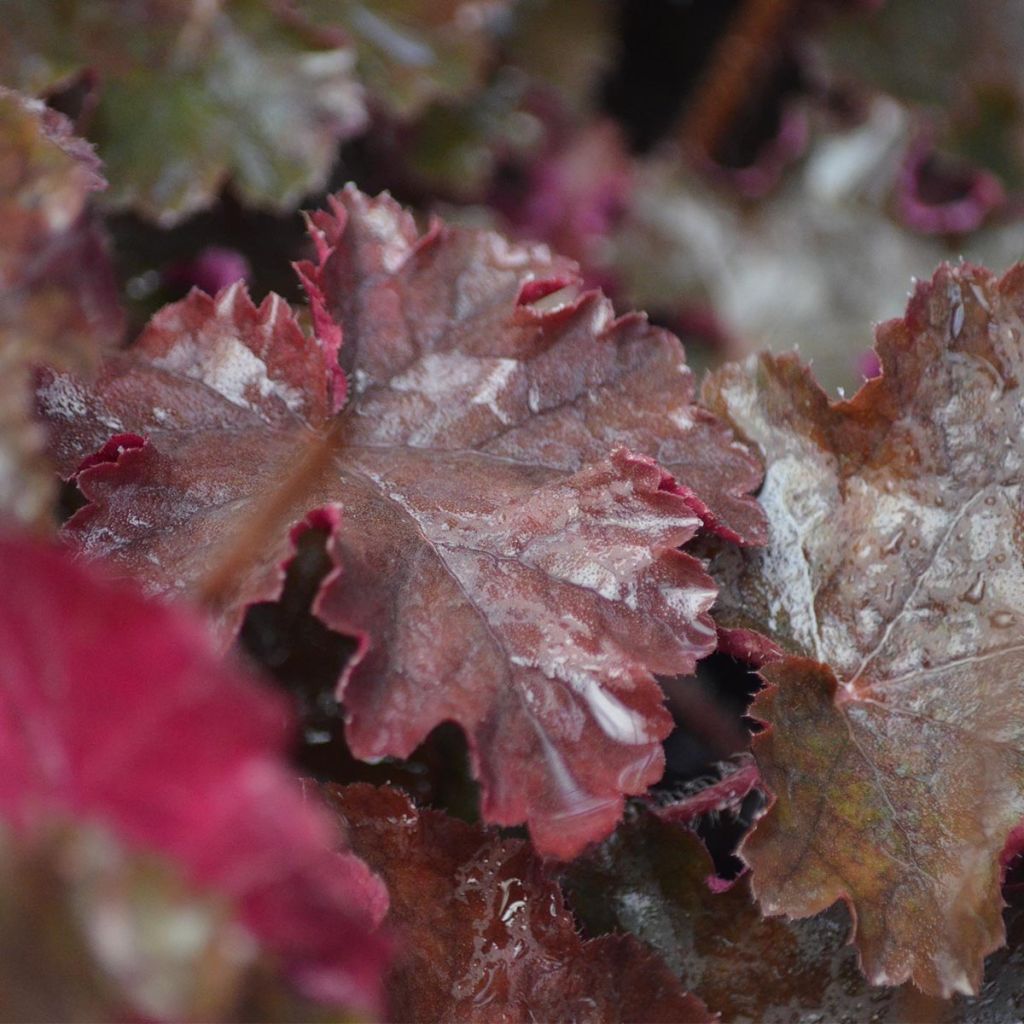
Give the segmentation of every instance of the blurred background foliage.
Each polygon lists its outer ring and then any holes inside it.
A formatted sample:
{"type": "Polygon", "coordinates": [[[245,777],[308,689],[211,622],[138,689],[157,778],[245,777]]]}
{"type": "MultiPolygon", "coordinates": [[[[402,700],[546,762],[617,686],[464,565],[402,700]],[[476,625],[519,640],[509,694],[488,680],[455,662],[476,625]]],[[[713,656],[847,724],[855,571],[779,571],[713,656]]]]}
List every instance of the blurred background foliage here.
{"type": "Polygon", "coordinates": [[[900,312],[913,277],[928,275],[939,260],[965,257],[1000,269],[1024,254],[1019,216],[1024,178],[1024,4],[1012,0],[583,0],[0,0],[6,32],[0,40],[0,82],[45,97],[96,144],[111,184],[102,197],[134,330],[151,310],[195,282],[207,288],[246,275],[257,297],[270,288],[296,296],[285,258],[303,256],[303,224],[293,215],[348,179],[371,191],[387,188],[418,211],[542,240],[581,261],[590,279],[611,292],[620,308],[640,307],[684,336],[693,363],[706,364],[761,348],[802,350],[827,387],[851,389],[872,370],[870,325],[900,312]]]}

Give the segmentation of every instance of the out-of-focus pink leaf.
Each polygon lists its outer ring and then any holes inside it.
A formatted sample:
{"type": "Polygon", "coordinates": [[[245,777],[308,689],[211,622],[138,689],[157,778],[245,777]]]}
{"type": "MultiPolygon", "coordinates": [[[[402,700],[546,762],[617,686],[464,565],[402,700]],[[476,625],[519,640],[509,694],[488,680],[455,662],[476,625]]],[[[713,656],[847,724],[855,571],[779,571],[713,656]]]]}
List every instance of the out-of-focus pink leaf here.
{"type": "Polygon", "coordinates": [[[162,275],[164,283],[172,287],[178,287],[185,291],[192,287],[197,287],[211,296],[239,281],[248,281],[250,274],[250,266],[245,256],[237,250],[210,245],[197,254],[195,258],[175,264],[164,270],[162,275]]]}
{"type": "Polygon", "coordinates": [[[895,201],[897,212],[908,226],[927,234],[962,235],[978,229],[994,211],[1004,204],[1006,198],[1004,189],[998,178],[986,170],[942,156],[926,138],[914,142],[906,156],[898,178],[895,201]]]}
{"type": "Polygon", "coordinates": [[[0,816],[20,835],[33,836],[68,823],[101,823],[130,848],[162,854],[192,883],[224,899],[265,950],[275,957],[306,996],[353,1010],[373,1011],[380,1007],[380,980],[387,944],[372,931],[386,912],[387,894],[380,880],[352,853],[338,852],[330,819],[305,798],[283,764],[289,717],[278,698],[214,656],[204,625],[191,617],[143,598],[134,591],[101,581],[67,554],[37,543],[1,538],[0,575],[6,582],[0,600],[0,816]]]}

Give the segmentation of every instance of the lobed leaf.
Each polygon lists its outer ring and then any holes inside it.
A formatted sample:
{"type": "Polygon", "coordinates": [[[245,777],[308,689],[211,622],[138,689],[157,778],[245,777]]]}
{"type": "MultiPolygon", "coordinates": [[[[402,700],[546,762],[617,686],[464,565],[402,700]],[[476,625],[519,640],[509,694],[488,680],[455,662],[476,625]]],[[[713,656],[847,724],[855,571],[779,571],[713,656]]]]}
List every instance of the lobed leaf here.
{"type": "Polygon", "coordinates": [[[1003,943],[1000,854],[1024,814],[1024,718],[1020,605],[1024,574],[1020,544],[1022,315],[1024,274],[1019,266],[1000,279],[977,267],[942,267],[914,292],[905,319],[882,325],[876,339],[884,375],[869,382],[848,402],[831,403],[795,357],[762,357],[722,370],[707,381],[705,400],[762,449],[768,466],[761,498],[771,524],[769,543],[762,552],[722,552],[715,563],[724,625],[761,631],[787,652],[763,671],[771,686],[751,712],[772,726],[753,742],[761,774],[777,801],[741,849],[754,871],[753,889],[766,912],[808,917],[842,898],[851,906],[864,970],[877,985],[912,980],[924,991],[942,995],[979,990],[983,956],[1003,943]]]}
{"type": "Polygon", "coordinates": [[[442,720],[458,721],[467,735],[488,821],[510,824],[528,821],[540,850],[566,858],[614,826],[626,792],[640,792],[659,776],[670,719],[651,673],[687,673],[716,643],[706,610],[715,595],[698,562],[676,551],[705,521],[727,536],[761,531],[759,511],[745,493],[758,477],[758,466],[721,423],[691,405],[692,384],[678,341],[635,315],[616,320],[599,293],[577,294],[573,267],[536,248],[513,247],[495,235],[433,227],[422,239],[391,199],[370,200],[350,188],[314,223],[322,263],[303,267],[319,339],[306,338],[281,299],[269,297],[258,310],[239,286],[212,299],[197,293],[157,315],[131,352],[110,358],[94,387],[55,373],[40,388],[40,407],[51,424],[57,459],[92,502],[68,523],[68,533],[89,553],[108,557],[156,591],[206,595],[225,639],[234,635],[249,604],[276,597],[291,547],[286,526],[312,514],[332,521],[336,563],[313,609],[326,625],[361,641],[337,689],[346,709],[348,742],[357,757],[407,756],[442,720]],[[225,554],[222,540],[254,521],[258,533],[225,554]],[[679,486],[645,455],[632,454],[624,445],[659,458],[685,474],[679,486]],[[211,566],[227,557],[230,568],[210,590],[211,566]],[[347,383],[335,363],[341,336],[347,383]]]}
{"type": "Polygon", "coordinates": [[[575,264],[551,254],[545,246],[510,243],[490,232],[449,228],[436,221],[421,237],[411,216],[385,195],[371,200],[349,187],[312,219],[320,260],[300,266],[318,324],[339,324],[345,340],[340,357],[354,391],[375,416],[422,418],[410,440],[417,445],[474,446],[503,459],[532,461],[552,471],[576,471],[621,444],[654,459],[673,475],[707,528],[734,542],[757,545],[764,537],[763,513],[749,495],[760,481],[760,466],[722,423],[695,404],[693,379],[679,341],[635,312],[615,319],[611,304],[597,291],[584,290],[575,264]],[[442,374],[452,382],[446,391],[431,378],[442,374]]]}

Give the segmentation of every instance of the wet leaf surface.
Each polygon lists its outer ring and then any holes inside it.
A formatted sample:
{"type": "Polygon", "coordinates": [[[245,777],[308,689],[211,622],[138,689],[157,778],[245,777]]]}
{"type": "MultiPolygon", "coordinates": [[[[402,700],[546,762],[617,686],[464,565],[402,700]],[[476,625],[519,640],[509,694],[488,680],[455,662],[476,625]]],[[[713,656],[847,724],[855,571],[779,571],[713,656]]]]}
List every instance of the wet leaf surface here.
{"type": "Polygon", "coordinates": [[[470,826],[432,810],[418,810],[401,792],[358,785],[345,788],[329,787],[324,792],[343,820],[348,843],[386,879],[392,899],[388,921],[401,947],[389,980],[391,1019],[447,1021],[647,1021],[704,1022],[712,1019],[700,1001],[686,994],[659,959],[631,936],[612,936],[582,941],[558,887],[527,844],[492,831],[470,826]]]}
{"type": "Polygon", "coordinates": [[[293,752],[293,760],[302,773],[322,781],[346,784],[356,782],[397,786],[412,796],[419,805],[443,809],[461,819],[475,821],[479,816],[479,792],[471,774],[465,736],[453,722],[442,723],[406,758],[386,757],[368,764],[353,757],[344,738],[344,710],[335,697],[338,677],[357,648],[353,640],[329,629],[310,610],[326,576],[335,569],[327,548],[331,538],[328,530],[313,528],[297,539],[295,555],[288,564],[283,592],[278,600],[250,606],[236,645],[293,699],[302,734],[293,752]]]}
{"type": "Polygon", "coordinates": [[[584,290],[576,264],[551,254],[545,246],[509,243],[489,232],[444,227],[436,221],[420,236],[411,217],[384,196],[373,201],[348,188],[330,210],[312,218],[322,246],[320,263],[301,268],[322,322],[339,324],[345,339],[340,360],[368,414],[424,417],[413,444],[442,443],[448,448],[474,445],[499,458],[537,461],[551,470],[576,471],[622,444],[657,461],[677,479],[708,529],[740,543],[759,543],[765,531],[759,506],[748,496],[761,480],[759,466],[718,420],[693,404],[693,379],[677,340],[635,312],[616,318],[610,303],[597,291],[584,290]],[[469,389],[469,410],[452,409],[452,400],[469,389]],[[447,391],[430,377],[443,369],[452,380],[447,391]]]}
{"type": "Polygon", "coordinates": [[[227,640],[251,603],[275,599],[292,545],[286,524],[331,531],[330,555],[343,571],[330,574],[312,609],[325,625],[360,642],[337,691],[346,708],[348,744],[357,757],[407,756],[440,721],[457,721],[466,732],[487,820],[508,824],[527,821],[545,853],[567,857],[614,826],[625,792],[640,792],[662,772],[661,739],[672,725],[651,673],[684,674],[715,645],[706,609],[714,595],[698,563],[676,551],[704,521],[724,536],[760,535],[760,512],[746,493],[758,478],[758,465],[717,420],[691,405],[692,385],[678,341],[635,315],[616,320],[599,292],[579,293],[572,265],[489,234],[434,227],[421,239],[396,204],[347,190],[315,224],[322,263],[303,267],[319,339],[304,336],[284,302],[272,295],[257,310],[240,287],[211,298],[196,293],[157,315],[131,353],[108,360],[96,386],[86,387],[68,375],[51,375],[38,392],[60,462],[90,501],[66,526],[77,543],[165,593],[204,593],[227,640]],[[266,528],[232,541],[222,587],[209,588],[210,567],[225,560],[224,541],[255,522],[266,528]],[[647,455],[657,456],[679,475],[677,485],[647,455]],[[347,380],[334,362],[340,337],[347,380]]]}
{"type": "Polygon", "coordinates": [[[984,956],[1002,944],[999,854],[1024,814],[1021,624],[1018,611],[1022,586],[1020,400],[1023,275],[1018,267],[999,280],[986,270],[943,266],[912,297],[905,319],[884,324],[877,334],[882,373],[848,402],[831,404],[797,358],[764,356],[722,370],[708,380],[704,398],[763,451],[768,467],[761,500],[773,525],[768,546],[761,552],[722,553],[715,563],[723,623],[760,630],[787,653],[762,671],[771,685],[750,712],[772,726],[753,741],[762,778],[777,800],[740,851],[753,868],[753,888],[765,912],[807,916],[845,898],[856,915],[856,939],[868,978],[879,985],[911,979],[928,993],[976,992],[984,956]]]}

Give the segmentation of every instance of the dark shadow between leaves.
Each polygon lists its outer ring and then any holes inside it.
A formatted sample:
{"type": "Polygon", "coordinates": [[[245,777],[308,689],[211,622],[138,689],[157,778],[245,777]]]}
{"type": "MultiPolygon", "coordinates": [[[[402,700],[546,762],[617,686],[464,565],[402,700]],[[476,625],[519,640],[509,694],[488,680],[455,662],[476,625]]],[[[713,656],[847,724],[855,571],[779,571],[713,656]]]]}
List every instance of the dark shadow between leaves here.
{"type": "Polygon", "coordinates": [[[237,647],[292,699],[300,727],[292,757],[299,771],[320,781],[347,784],[358,782],[397,786],[414,798],[418,805],[436,807],[468,822],[479,822],[478,786],[471,777],[465,736],[455,723],[446,722],[436,727],[408,759],[386,758],[374,764],[358,761],[350,751],[344,736],[344,710],[335,697],[337,682],[356,647],[355,641],[326,627],[310,610],[324,578],[333,567],[326,550],[326,532],[313,528],[302,535],[286,571],[286,580],[280,600],[253,605],[247,612],[237,647]]]}

